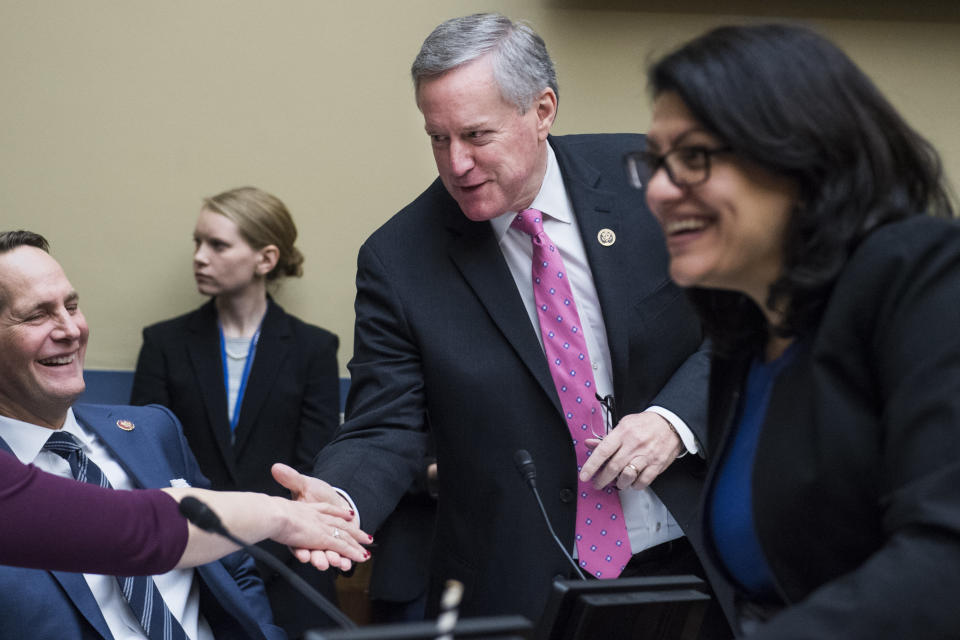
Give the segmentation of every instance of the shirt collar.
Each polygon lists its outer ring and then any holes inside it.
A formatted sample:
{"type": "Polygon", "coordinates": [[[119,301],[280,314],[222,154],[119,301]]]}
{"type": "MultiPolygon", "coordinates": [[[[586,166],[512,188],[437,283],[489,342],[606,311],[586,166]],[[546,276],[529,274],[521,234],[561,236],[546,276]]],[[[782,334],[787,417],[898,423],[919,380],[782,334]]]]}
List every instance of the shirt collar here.
{"type": "MultiPolygon", "coordinates": [[[[540,190],[529,207],[537,209],[553,220],[568,224],[573,223],[566,201],[566,195],[562,175],[554,151],[548,141],[547,148],[547,166],[540,190]]],[[[514,211],[509,211],[490,221],[498,242],[502,241],[518,212],[514,211]]]]}
{"type": "MultiPolygon", "coordinates": [[[[26,464],[33,463],[52,433],[52,429],[25,422],[4,416],[0,416],[0,435],[20,461],[26,464]]],[[[86,450],[89,445],[89,438],[77,422],[71,406],[68,410],[62,430],[70,433],[78,439],[86,450]]]]}

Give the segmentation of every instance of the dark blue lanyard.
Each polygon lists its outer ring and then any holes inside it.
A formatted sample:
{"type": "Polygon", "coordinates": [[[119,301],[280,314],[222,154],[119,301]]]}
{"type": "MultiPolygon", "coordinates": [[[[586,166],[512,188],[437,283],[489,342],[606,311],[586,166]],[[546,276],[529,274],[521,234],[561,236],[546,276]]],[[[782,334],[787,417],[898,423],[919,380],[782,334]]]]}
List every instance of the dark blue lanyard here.
{"type": "MultiPolygon", "coordinates": [[[[253,359],[254,353],[260,334],[260,327],[258,327],[250,342],[247,353],[232,417],[230,421],[230,428],[232,433],[237,425],[248,379],[253,359]]],[[[225,346],[225,340],[222,327],[219,328],[222,365],[225,389],[229,398],[229,375],[227,362],[228,358],[225,346]]]]}

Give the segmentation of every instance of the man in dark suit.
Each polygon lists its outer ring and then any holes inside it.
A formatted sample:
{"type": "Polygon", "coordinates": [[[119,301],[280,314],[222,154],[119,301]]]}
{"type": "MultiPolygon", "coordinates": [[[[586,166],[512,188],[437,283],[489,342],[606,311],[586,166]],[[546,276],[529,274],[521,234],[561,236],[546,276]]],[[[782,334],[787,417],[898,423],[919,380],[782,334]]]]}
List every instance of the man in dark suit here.
{"type": "MultiPolygon", "coordinates": [[[[72,404],[84,390],[83,363],[89,331],[74,291],[59,264],[48,253],[45,239],[29,232],[0,233],[0,447],[50,472],[120,489],[177,486],[207,486],[174,415],[160,407],[116,407],[72,404]]],[[[219,562],[142,579],[0,567],[0,628],[10,637],[42,639],[136,637],[151,638],[285,638],[284,632],[273,624],[269,605],[251,558],[238,552],[219,562]]]]}
{"type": "MultiPolygon", "coordinates": [[[[683,533],[695,515],[702,468],[696,452],[703,421],[708,366],[698,324],[680,291],[669,282],[663,239],[640,194],[626,184],[622,155],[643,146],[642,135],[548,136],[557,111],[557,79],[542,40],[528,28],[493,13],[454,19],[436,27],[412,65],[416,96],[432,146],[440,178],[376,232],[361,247],[358,260],[355,349],[346,421],[336,439],[318,455],[314,474],[344,492],[355,504],[364,529],[377,529],[408,486],[427,445],[428,431],[435,440],[439,477],[439,507],[431,564],[431,610],[444,580],[454,578],[465,584],[461,615],[520,613],[535,621],[542,612],[552,579],[571,575],[568,562],[553,543],[513,460],[517,449],[528,449],[537,465],[537,480],[547,511],[565,547],[584,564],[591,549],[575,545],[581,521],[591,523],[577,500],[613,479],[622,492],[605,493],[621,505],[633,558],[623,573],[703,573],[683,533]],[[588,352],[579,359],[597,396],[616,398],[610,432],[596,451],[607,463],[595,477],[578,479],[578,441],[561,393],[567,390],[545,357],[544,345],[552,336],[539,317],[531,271],[535,239],[515,226],[518,213],[532,210],[561,256],[581,321],[572,330],[583,333],[588,352]]],[[[330,498],[330,488],[320,482],[290,488],[306,499],[330,498]]],[[[600,412],[586,434],[591,447],[605,431],[600,412]]],[[[578,399],[597,410],[593,392],[578,399]]],[[[619,566],[603,576],[617,577],[619,566]]]]}

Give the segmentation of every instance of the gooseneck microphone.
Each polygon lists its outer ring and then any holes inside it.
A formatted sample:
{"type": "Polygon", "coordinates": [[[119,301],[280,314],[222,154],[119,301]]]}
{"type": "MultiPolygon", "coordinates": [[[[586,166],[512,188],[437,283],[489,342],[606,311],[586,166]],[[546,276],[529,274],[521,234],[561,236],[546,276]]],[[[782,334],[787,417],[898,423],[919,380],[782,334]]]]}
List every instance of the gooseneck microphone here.
{"type": "Polygon", "coordinates": [[[179,512],[192,523],[201,529],[208,532],[215,533],[224,537],[241,546],[247,546],[243,542],[237,539],[224,528],[220,519],[207,504],[192,496],[188,496],[183,498],[179,504],[179,512]]]}
{"type": "Polygon", "coordinates": [[[195,497],[189,496],[182,499],[179,504],[179,512],[189,521],[202,530],[222,536],[240,547],[256,559],[266,564],[276,571],[298,592],[320,609],[343,629],[356,629],[357,625],[321,594],[282,562],[271,554],[256,546],[247,544],[230,533],[223,525],[220,519],[208,505],[195,497]]]}
{"type": "Polygon", "coordinates": [[[532,491],[549,532],[564,556],[569,561],[576,573],[581,579],[586,580],[586,578],[571,555],[556,534],[543,504],[536,485],[536,468],[532,457],[528,451],[524,449],[519,449],[514,454],[514,462],[518,471],[532,491]]]}

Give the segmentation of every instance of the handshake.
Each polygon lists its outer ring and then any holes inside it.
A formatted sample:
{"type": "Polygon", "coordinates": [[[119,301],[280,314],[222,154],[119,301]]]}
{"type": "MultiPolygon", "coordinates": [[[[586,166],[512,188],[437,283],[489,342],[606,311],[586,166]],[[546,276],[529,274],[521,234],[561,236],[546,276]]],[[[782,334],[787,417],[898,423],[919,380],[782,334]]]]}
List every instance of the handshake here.
{"type": "MultiPolygon", "coordinates": [[[[194,498],[205,504],[226,530],[239,541],[249,545],[268,538],[290,547],[298,561],[313,564],[319,571],[334,567],[348,572],[355,562],[365,562],[371,554],[363,547],[372,543],[373,537],[360,529],[357,516],[345,498],[324,481],[301,474],[285,464],[277,463],[272,466],[273,478],[291,492],[291,499],[248,492],[215,491],[191,488],[168,488],[162,490],[180,501],[183,512],[184,498],[194,498]]],[[[188,544],[177,567],[190,567],[209,562],[236,549],[235,545],[220,534],[204,530],[191,523],[188,544]]]]}

